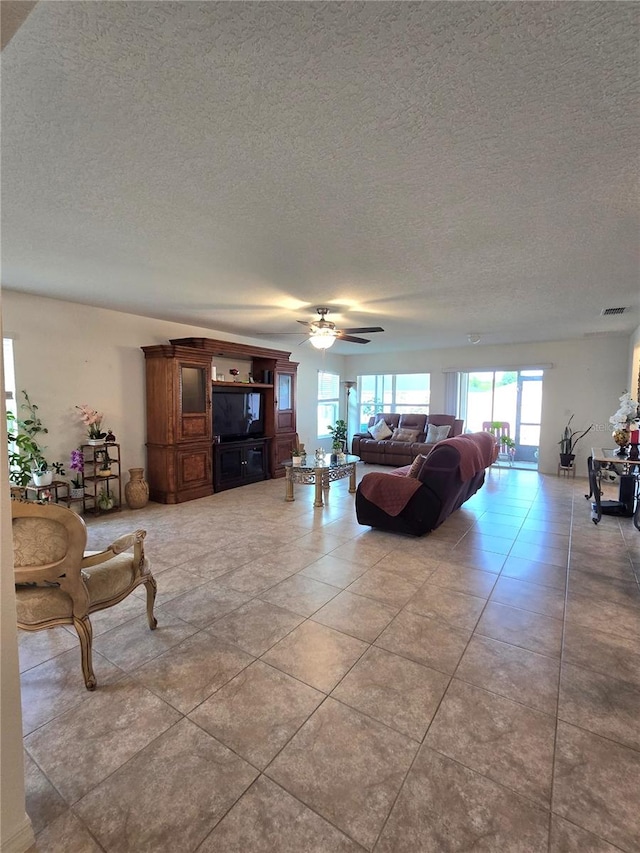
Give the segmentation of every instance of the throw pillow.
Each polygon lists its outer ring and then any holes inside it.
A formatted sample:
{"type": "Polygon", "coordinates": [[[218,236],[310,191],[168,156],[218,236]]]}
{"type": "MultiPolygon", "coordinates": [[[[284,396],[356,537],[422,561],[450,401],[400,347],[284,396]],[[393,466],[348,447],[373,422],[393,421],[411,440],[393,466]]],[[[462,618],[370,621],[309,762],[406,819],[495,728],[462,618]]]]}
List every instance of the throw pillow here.
{"type": "Polygon", "coordinates": [[[419,430],[415,429],[400,429],[398,426],[398,429],[394,429],[393,434],[391,437],[391,441],[417,441],[418,437],[419,430]]]}
{"type": "Polygon", "coordinates": [[[389,438],[392,434],[392,432],[384,420],[385,419],[379,419],[373,426],[369,428],[369,432],[375,440],[383,440],[389,438]]]}
{"type": "Polygon", "coordinates": [[[428,429],[426,437],[426,443],[430,444],[434,444],[447,438],[451,429],[450,425],[436,426],[432,424],[428,424],[428,429]]]}
{"type": "Polygon", "coordinates": [[[418,478],[423,464],[427,457],[424,455],[418,454],[414,459],[408,471],[406,476],[414,478],[418,478]]]}

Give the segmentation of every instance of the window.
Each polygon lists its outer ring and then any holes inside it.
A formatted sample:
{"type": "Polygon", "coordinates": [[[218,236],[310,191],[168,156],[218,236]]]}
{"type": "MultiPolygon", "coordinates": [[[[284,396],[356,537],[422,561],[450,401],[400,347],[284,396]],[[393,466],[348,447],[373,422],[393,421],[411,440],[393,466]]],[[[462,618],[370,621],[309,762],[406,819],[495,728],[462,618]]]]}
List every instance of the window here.
{"type": "MultiPolygon", "coordinates": [[[[4,377],[5,399],[5,412],[11,412],[17,419],[18,413],[17,394],[15,384],[15,373],[14,364],[13,341],[9,338],[3,338],[3,357],[4,377]]],[[[11,432],[15,430],[16,424],[7,422],[7,431],[11,432]]],[[[15,450],[15,446],[12,442],[10,449],[15,450]]]]}
{"type": "Polygon", "coordinates": [[[416,413],[428,414],[430,398],[430,374],[386,374],[358,376],[359,431],[366,431],[369,419],[373,415],[379,412],[416,413]]]}
{"type": "Polygon", "coordinates": [[[13,341],[9,338],[3,338],[3,345],[4,382],[5,392],[5,410],[11,411],[17,418],[17,395],[15,383],[15,376],[13,346],[13,341]]]}
{"type": "Polygon", "coordinates": [[[324,438],[331,437],[327,426],[334,425],[339,416],[339,398],[340,378],[338,374],[330,373],[322,371],[318,371],[318,395],[317,418],[317,438],[324,438]]]}

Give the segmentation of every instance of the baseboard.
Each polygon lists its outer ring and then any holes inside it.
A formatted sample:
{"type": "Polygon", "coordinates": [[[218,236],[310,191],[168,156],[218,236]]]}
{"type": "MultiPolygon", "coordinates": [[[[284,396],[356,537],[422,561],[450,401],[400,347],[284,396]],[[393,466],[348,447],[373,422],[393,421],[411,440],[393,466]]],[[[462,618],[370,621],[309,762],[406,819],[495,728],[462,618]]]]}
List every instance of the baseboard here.
{"type": "Polygon", "coordinates": [[[4,839],[0,843],[0,853],[26,853],[35,843],[35,837],[30,818],[25,814],[24,819],[21,826],[17,830],[10,838],[4,839]]]}

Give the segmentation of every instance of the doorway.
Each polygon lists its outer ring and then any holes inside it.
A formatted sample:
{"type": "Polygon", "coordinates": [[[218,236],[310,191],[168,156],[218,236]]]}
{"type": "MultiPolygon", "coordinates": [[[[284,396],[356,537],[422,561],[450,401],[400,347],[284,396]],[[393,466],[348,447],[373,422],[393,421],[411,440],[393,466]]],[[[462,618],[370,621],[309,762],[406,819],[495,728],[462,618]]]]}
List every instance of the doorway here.
{"type": "Polygon", "coordinates": [[[544,371],[540,369],[525,369],[512,371],[478,371],[461,374],[461,415],[465,420],[465,428],[470,432],[482,431],[484,422],[509,423],[509,435],[515,441],[514,466],[537,471],[544,371]]]}

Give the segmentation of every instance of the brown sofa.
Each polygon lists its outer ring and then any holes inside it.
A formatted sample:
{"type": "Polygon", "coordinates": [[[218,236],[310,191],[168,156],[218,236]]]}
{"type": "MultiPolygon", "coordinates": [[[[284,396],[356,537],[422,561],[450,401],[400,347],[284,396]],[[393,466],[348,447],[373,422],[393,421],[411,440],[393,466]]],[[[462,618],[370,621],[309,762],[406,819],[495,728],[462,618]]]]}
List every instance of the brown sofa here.
{"type": "Polygon", "coordinates": [[[420,536],[438,527],[484,484],[485,470],[497,457],[498,448],[493,437],[488,432],[463,435],[441,441],[414,472],[409,465],[395,471],[367,473],[362,479],[356,493],[356,515],[359,523],[388,531],[420,536]]]}
{"type": "Polygon", "coordinates": [[[372,427],[377,421],[383,419],[392,431],[397,428],[419,431],[415,442],[405,442],[388,439],[379,441],[375,440],[369,432],[354,434],[352,444],[352,453],[367,463],[400,467],[411,463],[418,454],[427,455],[436,444],[426,444],[426,435],[429,422],[435,426],[451,426],[448,438],[462,434],[464,421],[446,414],[380,413],[369,418],[368,427],[372,427]]]}

